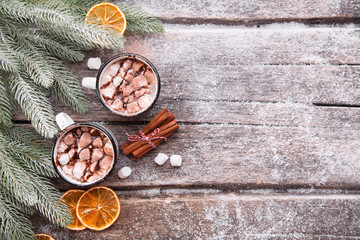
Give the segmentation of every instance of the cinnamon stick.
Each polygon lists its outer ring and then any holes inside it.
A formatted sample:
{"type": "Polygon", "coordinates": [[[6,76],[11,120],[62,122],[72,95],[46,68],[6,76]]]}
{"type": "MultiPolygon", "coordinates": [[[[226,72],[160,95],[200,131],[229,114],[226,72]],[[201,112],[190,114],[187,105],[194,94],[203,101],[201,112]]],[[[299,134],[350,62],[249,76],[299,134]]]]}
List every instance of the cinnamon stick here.
{"type": "MultiPolygon", "coordinates": [[[[141,147],[137,149],[132,152],[133,158],[133,160],[136,160],[145,154],[153,149],[147,144],[146,144],[141,147]]],[[[159,132],[158,136],[162,136],[167,138],[169,137],[175,132],[179,129],[179,126],[176,122],[176,124],[165,130],[161,132],[159,132]]],[[[152,141],[156,146],[160,144],[162,142],[166,140],[162,139],[157,139],[153,141],[152,141]]]]}
{"type": "MultiPolygon", "coordinates": [[[[147,134],[153,131],[154,131],[154,129],[159,127],[166,123],[170,122],[175,119],[175,116],[165,108],[163,108],[158,115],[153,118],[142,130],[144,134],[147,134]]],[[[126,142],[120,147],[123,149],[133,144],[133,142],[128,142],[130,141],[126,142]]]]}
{"type": "MultiPolygon", "coordinates": [[[[137,141],[123,148],[122,149],[125,155],[127,155],[139,148],[143,146],[143,145],[147,145],[147,142],[145,141],[137,141]]],[[[169,128],[177,124],[178,123],[174,120],[172,120],[172,121],[166,124],[165,124],[159,128],[160,132],[153,137],[161,136],[162,132],[163,132],[169,128]]],[[[146,134],[147,137],[154,133],[152,132],[148,133],[150,134],[146,134]]]]}

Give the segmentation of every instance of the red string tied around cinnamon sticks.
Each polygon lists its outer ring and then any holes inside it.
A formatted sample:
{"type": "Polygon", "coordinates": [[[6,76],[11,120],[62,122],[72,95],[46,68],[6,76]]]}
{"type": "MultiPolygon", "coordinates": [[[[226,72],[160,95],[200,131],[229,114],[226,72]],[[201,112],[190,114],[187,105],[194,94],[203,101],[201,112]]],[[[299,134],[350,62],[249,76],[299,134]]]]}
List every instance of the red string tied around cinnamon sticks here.
{"type": "Polygon", "coordinates": [[[156,147],[156,146],[152,141],[152,140],[161,139],[165,139],[163,140],[167,141],[167,138],[165,137],[153,137],[160,132],[160,129],[158,128],[156,128],[153,132],[148,138],[141,129],[139,132],[140,136],[136,135],[137,134],[129,135],[127,132],[126,134],[128,137],[128,141],[132,141],[135,142],[139,141],[143,141],[147,142],[147,143],[151,148],[155,149],[156,147]]]}

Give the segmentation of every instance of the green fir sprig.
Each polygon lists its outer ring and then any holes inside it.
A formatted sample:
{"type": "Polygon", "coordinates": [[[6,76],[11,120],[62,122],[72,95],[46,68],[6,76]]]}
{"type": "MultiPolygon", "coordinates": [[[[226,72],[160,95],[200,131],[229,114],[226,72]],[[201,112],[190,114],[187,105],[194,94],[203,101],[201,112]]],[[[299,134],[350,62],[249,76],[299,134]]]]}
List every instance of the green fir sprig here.
{"type": "MultiPolygon", "coordinates": [[[[55,122],[54,110],[48,97],[51,94],[78,113],[85,113],[88,109],[87,102],[79,81],[62,61],[79,62],[84,60],[84,55],[82,51],[100,48],[112,49],[123,48],[126,39],[116,31],[95,20],[84,21],[86,13],[90,7],[99,2],[92,0],[0,0],[0,239],[35,239],[29,216],[37,210],[52,222],[61,226],[67,226],[71,221],[71,215],[67,207],[59,201],[60,194],[48,179],[56,176],[47,144],[32,132],[20,127],[15,127],[12,121],[12,115],[18,105],[30,121],[36,131],[46,138],[53,138],[58,132],[55,122]]],[[[121,5],[127,19],[127,29],[125,33],[137,33],[146,34],[164,32],[162,23],[141,10],[121,5]]]]}

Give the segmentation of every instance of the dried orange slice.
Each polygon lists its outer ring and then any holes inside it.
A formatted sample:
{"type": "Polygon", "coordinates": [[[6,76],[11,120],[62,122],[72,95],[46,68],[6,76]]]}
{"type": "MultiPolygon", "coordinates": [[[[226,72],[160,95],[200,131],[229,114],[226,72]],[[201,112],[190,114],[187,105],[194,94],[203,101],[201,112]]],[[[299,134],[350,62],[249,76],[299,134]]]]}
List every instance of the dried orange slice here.
{"type": "Polygon", "coordinates": [[[103,186],[99,186],[90,189],[83,194],[80,198],[77,205],[76,212],[77,216],[83,225],[90,229],[99,231],[107,228],[111,226],[117,219],[120,213],[121,208],[119,199],[116,194],[112,189],[103,186]]]}
{"type": "Polygon", "coordinates": [[[36,234],[37,239],[42,240],[56,240],[50,236],[46,234],[36,234]]]}
{"type": "Polygon", "coordinates": [[[119,7],[112,3],[104,2],[95,5],[91,7],[86,16],[87,21],[88,20],[93,19],[99,19],[102,24],[107,25],[112,28],[120,32],[120,34],[124,34],[127,24],[126,19],[124,14],[119,7]]]}
{"type": "Polygon", "coordinates": [[[86,191],[78,189],[74,189],[66,192],[62,195],[60,199],[65,203],[67,204],[71,212],[73,218],[73,222],[69,225],[67,227],[68,229],[77,231],[86,229],[86,227],[81,223],[77,217],[76,212],[77,203],[80,198],[85,192],[86,191]]]}

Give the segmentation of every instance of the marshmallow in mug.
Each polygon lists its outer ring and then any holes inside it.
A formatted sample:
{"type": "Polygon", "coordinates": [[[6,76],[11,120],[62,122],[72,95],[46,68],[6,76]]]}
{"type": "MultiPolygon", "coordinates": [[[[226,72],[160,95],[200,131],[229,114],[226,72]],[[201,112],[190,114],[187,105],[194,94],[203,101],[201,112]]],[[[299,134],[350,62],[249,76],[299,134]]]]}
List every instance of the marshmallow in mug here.
{"type": "Polygon", "coordinates": [[[55,143],[52,153],[53,162],[56,170],[63,179],[72,184],[79,186],[86,186],[94,184],[101,181],[109,175],[117,160],[117,155],[118,149],[116,141],[113,134],[107,129],[99,124],[91,123],[76,124],[67,114],[62,112],[56,115],[56,122],[61,131],[55,143]]]}
{"type": "Polygon", "coordinates": [[[100,69],[96,78],[88,77],[83,78],[82,85],[85,87],[96,90],[98,96],[107,109],[118,115],[126,117],[132,117],[140,114],[146,111],[154,104],[158,97],[160,92],[160,77],[154,65],[144,57],[137,54],[126,53],[117,55],[108,60],[100,69]]]}
{"type": "Polygon", "coordinates": [[[114,62],[105,69],[100,81],[100,93],[107,105],[112,109],[120,113],[135,113],[150,106],[152,101],[151,94],[151,85],[155,84],[156,80],[153,70],[143,62],[136,59],[127,58],[127,59],[114,62]]]}
{"type": "Polygon", "coordinates": [[[71,130],[64,135],[58,144],[57,148],[56,165],[72,180],[81,182],[81,183],[97,181],[107,174],[112,168],[114,161],[113,157],[114,155],[114,149],[108,137],[104,133],[97,129],[89,126],[89,127],[81,126],[83,127],[78,127],[71,130]]]}

